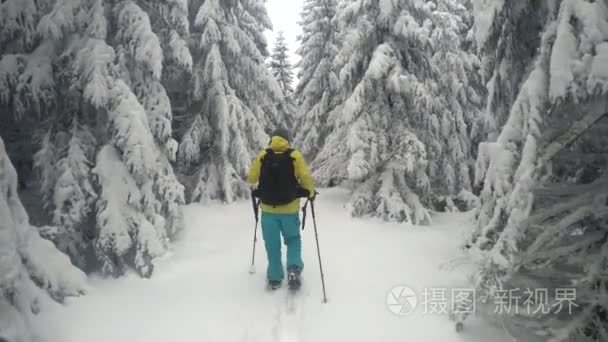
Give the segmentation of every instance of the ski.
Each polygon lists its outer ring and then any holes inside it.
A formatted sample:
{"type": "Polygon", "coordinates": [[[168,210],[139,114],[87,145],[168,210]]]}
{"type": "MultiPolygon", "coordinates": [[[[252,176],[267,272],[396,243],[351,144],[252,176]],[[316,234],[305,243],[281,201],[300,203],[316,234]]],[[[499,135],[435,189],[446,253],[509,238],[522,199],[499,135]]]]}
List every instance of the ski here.
{"type": "Polygon", "coordinates": [[[299,274],[296,273],[292,274],[288,274],[288,290],[286,306],[287,314],[294,315],[297,311],[298,304],[297,306],[298,299],[296,299],[300,296],[301,288],[301,279],[299,274]]]}

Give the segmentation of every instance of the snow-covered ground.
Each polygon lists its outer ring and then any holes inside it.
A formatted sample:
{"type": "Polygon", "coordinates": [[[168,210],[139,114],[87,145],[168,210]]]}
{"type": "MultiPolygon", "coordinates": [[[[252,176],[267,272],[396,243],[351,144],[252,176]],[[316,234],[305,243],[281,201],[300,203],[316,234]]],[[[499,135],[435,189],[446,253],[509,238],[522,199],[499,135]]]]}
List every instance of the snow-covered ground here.
{"type": "Polygon", "coordinates": [[[115,280],[90,279],[92,290],[87,296],[72,300],[65,306],[47,303],[37,323],[46,342],[140,342],[262,341],[266,342],[393,341],[469,341],[473,342],[506,341],[505,333],[478,319],[469,319],[463,332],[457,333],[447,315],[425,313],[422,295],[424,288],[454,288],[467,286],[465,272],[459,269],[451,271],[442,266],[459,256],[458,246],[469,224],[467,214],[448,214],[437,216],[432,227],[414,227],[402,224],[385,223],[374,219],[351,219],[341,205],[346,201],[346,193],[340,190],[325,190],[317,202],[317,220],[329,302],[323,303],[312,221],[310,215],[303,235],[305,260],[304,283],[301,293],[288,306],[288,292],[284,289],[272,293],[265,290],[264,273],[266,264],[262,240],[258,242],[256,260],[257,274],[249,275],[253,226],[253,217],[250,202],[242,202],[226,206],[216,205],[204,207],[193,205],[186,208],[187,229],[172,249],[172,254],[159,261],[153,279],[141,279],[134,275],[115,280]],[[418,292],[418,306],[412,314],[396,316],[387,308],[386,299],[388,292],[397,285],[407,285],[418,292]]]}

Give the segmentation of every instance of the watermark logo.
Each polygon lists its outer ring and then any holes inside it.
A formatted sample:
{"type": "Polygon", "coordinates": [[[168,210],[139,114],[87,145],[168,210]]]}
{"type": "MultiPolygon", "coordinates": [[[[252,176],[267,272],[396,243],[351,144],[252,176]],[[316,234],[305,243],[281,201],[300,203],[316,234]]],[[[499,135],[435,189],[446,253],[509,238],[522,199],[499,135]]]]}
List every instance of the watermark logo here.
{"type": "Polygon", "coordinates": [[[391,312],[396,315],[403,316],[413,312],[417,305],[418,299],[416,294],[414,290],[406,286],[401,285],[395,287],[387,294],[386,301],[387,306],[391,312]]]}
{"type": "Polygon", "coordinates": [[[476,298],[474,289],[458,288],[449,290],[446,288],[425,288],[422,297],[422,305],[424,310],[423,314],[446,314],[450,313],[459,314],[474,314],[475,310],[476,298]]]}
{"type": "Polygon", "coordinates": [[[386,303],[391,312],[397,315],[402,316],[412,313],[419,303],[422,308],[422,314],[459,314],[472,315],[476,314],[476,304],[487,305],[494,305],[494,313],[500,315],[511,315],[516,314],[537,315],[558,314],[566,312],[570,314],[580,306],[576,302],[576,288],[556,288],[551,290],[547,288],[529,288],[499,289],[495,291],[490,299],[486,296],[477,296],[474,288],[425,288],[419,298],[414,290],[406,286],[400,285],[391,289],[386,298],[386,303]]]}

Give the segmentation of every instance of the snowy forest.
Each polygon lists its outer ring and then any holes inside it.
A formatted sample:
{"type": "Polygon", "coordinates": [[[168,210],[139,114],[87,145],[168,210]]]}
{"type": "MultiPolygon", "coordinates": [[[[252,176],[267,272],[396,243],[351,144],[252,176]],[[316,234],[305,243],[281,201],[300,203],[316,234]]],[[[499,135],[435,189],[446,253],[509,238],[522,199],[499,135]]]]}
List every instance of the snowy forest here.
{"type": "MultiPolygon", "coordinates": [[[[146,280],[156,277],[156,261],[166,257],[189,228],[184,210],[190,205],[227,206],[249,200],[250,190],[246,180],[249,165],[277,128],[286,128],[310,166],[322,198],[326,189],[343,188],[349,194],[341,204],[353,219],[370,218],[409,230],[431,229],[439,213],[471,213],[472,220],[455,253],[462,253],[473,266],[468,274],[480,307],[501,291],[525,287],[576,288],[576,306],[570,315],[515,313],[499,319],[548,341],[608,341],[608,0],[303,0],[298,46],[291,46],[269,15],[264,0],[0,0],[0,342],[33,342],[36,320],[47,299],[63,304],[71,297],[88,297],[90,276],[116,281],[133,273],[146,280]],[[278,31],[276,41],[268,42],[265,32],[278,31]],[[290,48],[299,56],[297,61],[290,60],[290,48]]],[[[491,311],[482,313],[487,319],[497,319],[491,311]]]]}

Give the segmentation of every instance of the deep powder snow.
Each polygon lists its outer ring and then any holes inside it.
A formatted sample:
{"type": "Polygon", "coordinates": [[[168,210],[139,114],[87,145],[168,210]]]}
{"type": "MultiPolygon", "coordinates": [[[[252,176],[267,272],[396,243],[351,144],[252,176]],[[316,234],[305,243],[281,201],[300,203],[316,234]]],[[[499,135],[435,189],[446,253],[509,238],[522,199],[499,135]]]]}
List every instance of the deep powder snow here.
{"type": "Polygon", "coordinates": [[[450,270],[444,266],[459,255],[458,247],[470,223],[469,214],[440,214],[431,227],[418,227],[405,224],[385,223],[375,219],[352,219],[340,203],[346,203],[347,195],[343,190],[325,190],[316,203],[318,228],[329,302],[322,304],[322,293],[311,214],[303,233],[305,266],[302,291],[290,301],[286,288],[272,293],[265,290],[264,274],[266,263],[262,238],[258,240],[256,259],[256,274],[249,274],[254,222],[250,202],[245,201],[230,205],[189,206],[185,209],[187,228],[168,256],[158,261],[153,279],[143,279],[133,274],[116,280],[90,279],[91,291],[87,296],[71,300],[66,306],[47,302],[37,322],[43,340],[51,342],[127,342],[274,341],[279,342],[370,341],[469,341],[474,342],[507,341],[505,333],[476,318],[468,320],[464,332],[457,333],[447,315],[426,313],[422,294],[425,288],[455,288],[467,286],[465,269],[450,270]],[[418,293],[418,306],[411,314],[400,316],[394,314],[387,308],[386,299],[388,292],[397,285],[407,285],[418,293]]]}

